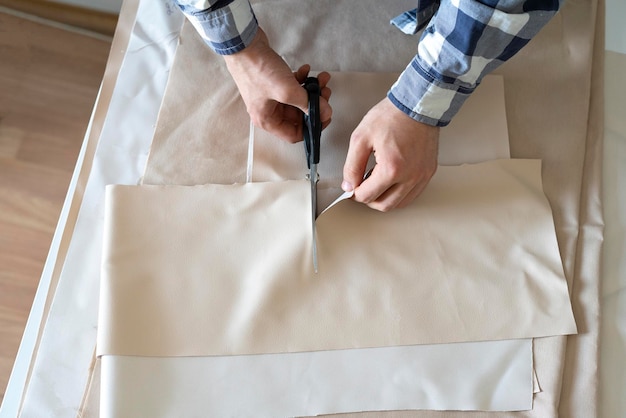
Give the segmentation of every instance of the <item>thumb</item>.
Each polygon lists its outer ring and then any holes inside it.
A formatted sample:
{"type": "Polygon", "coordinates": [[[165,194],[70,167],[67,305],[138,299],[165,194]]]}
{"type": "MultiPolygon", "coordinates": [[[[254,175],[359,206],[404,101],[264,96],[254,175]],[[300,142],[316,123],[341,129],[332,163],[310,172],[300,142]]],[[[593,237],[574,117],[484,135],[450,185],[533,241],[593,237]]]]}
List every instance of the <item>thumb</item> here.
{"type": "Polygon", "coordinates": [[[369,157],[373,150],[369,142],[359,137],[352,136],[343,170],[343,176],[342,189],[345,191],[351,191],[360,185],[363,180],[365,173],[369,157]]]}
{"type": "Polygon", "coordinates": [[[307,78],[310,71],[310,65],[306,64],[300,66],[297,71],[293,72],[296,79],[300,84],[304,83],[305,79],[307,78]]]}
{"type": "Polygon", "coordinates": [[[302,88],[302,84],[308,76],[310,71],[310,65],[304,64],[298,68],[298,70],[293,73],[297,84],[297,88],[294,83],[290,83],[290,88],[293,89],[290,93],[289,100],[284,102],[285,103],[296,107],[305,113],[308,113],[308,94],[304,88],[302,88]]]}
{"type": "Polygon", "coordinates": [[[279,99],[278,101],[285,104],[293,106],[297,108],[303,112],[308,114],[308,94],[306,90],[293,78],[293,83],[290,83],[288,90],[284,96],[284,100],[279,99]]]}

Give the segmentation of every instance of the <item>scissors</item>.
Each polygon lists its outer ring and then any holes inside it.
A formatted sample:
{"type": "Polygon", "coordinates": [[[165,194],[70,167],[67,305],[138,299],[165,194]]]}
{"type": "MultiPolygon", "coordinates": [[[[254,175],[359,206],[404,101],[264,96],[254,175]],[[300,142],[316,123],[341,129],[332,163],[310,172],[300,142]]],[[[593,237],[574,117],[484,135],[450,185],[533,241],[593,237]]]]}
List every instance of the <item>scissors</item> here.
{"type": "Polygon", "coordinates": [[[318,79],[314,77],[309,77],[303,82],[303,87],[307,90],[308,96],[308,115],[303,113],[303,137],[306,156],[309,172],[306,176],[310,183],[311,201],[312,242],[313,260],[314,272],[318,273],[318,263],[316,239],[316,226],[315,222],[317,215],[317,185],[319,178],[317,167],[320,160],[320,142],[322,127],[321,129],[320,108],[320,88],[318,79]]]}

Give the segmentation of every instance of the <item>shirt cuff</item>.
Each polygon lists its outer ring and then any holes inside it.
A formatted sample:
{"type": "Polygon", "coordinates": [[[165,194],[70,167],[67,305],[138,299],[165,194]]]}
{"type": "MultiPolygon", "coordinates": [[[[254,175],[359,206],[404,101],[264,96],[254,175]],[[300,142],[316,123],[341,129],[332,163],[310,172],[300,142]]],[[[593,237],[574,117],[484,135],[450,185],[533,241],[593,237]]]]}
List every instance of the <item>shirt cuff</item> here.
{"type": "Polygon", "coordinates": [[[407,35],[415,35],[428,24],[430,20],[438,9],[439,5],[439,1],[419,1],[419,8],[412,9],[401,14],[390,20],[390,23],[407,35]]]}
{"type": "Polygon", "coordinates": [[[395,106],[415,120],[433,126],[447,126],[466,100],[475,89],[435,79],[420,64],[417,55],[409,64],[389,91],[387,96],[395,106]]]}
{"type": "Polygon", "coordinates": [[[208,46],[218,54],[223,55],[230,55],[240,51],[249,46],[257,33],[258,25],[256,18],[248,0],[235,0],[225,6],[213,11],[205,10],[190,10],[190,8],[184,7],[182,9],[184,13],[208,46]]]}

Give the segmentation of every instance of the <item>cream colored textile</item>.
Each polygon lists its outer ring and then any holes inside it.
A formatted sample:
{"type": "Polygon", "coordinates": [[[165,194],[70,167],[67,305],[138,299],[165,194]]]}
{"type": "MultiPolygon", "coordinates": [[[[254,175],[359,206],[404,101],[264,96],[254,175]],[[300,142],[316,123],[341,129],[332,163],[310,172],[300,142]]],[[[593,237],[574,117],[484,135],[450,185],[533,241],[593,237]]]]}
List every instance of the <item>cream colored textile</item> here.
{"type": "Polygon", "coordinates": [[[540,162],[528,160],[501,160],[474,165],[440,167],[427,191],[406,209],[383,214],[346,199],[317,218],[319,274],[312,273],[308,183],[301,181],[193,187],[115,186],[108,188],[100,311],[99,354],[162,356],[271,353],[536,337],[576,333],[548,204],[541,190],[540,162]]]}
{"type": "MultiPolygon", "coordinates": [[[[544,392],[535,395],[533,411],[499,416],[553,417],[561,410],[561,416],[586,418],[596,416],[599,263],[602,238],[602,211],[600,201],[600,180],[602,105],[601,57],[592,58],[594,53],[602,54],[603,1],[566,2],[557,16],[529,45],[497,72],[504,76],[512,156],[518,158],[541,158],[545,192],[552,206],[558,240],[580,332],[579,336],[535,339],[534,353],[537,376],[544,392]]],[[[381,23],[411,5],[359,0],[338,2],[321,0],[314,3],[273,0],[253,2],[258,17],[276,49],[294,66],[307,61],[315,68],[328,70],[394,72],[401,71],[415,51],[416,38],[407,37],[381,23]],[[284,16],[305,17],[291,20],[285,25],[284,16]],[[368,45],[360,49],[354,45],[368,45]]],[[[184,155],[188,148],[187,137],[177,135],[184,129],[190,135],[203,127],[216,122],[215,115],[206,111],[222,104],[216,100],[195,118],[189,118],[182,112],[197,108],[199,101],[211,102],[214,98],[198,89],[181,91],[168,89],[155,138],[157,149],[164,144],[174,155],[179,152],[179,168],[169,181],[154,170],[149,182],[162,183],[200,184],[218,181],[224,172],[219,170],[219,162],[203,159],[204,165],[188,166],[184,155]],[[190,124],[185,128],[175,129],[178,124],[190,124]]],[[[192,28],[184,28],[171,78],[190,76],[189,84],[211,90],[211,69],[220,62],[206,48],[195,53],[189,49],[194,34],[192,28]]],[[[419,417],[464,416],[464,413],[442,413],[421,411],[419,417]]],[[[244,181],[243,169],[232,172],[234,181],[244,181]]],[[[415,416],[409,412],[396,412],[384,416],[415,416]]],[[[491,417],[495,414],[474,414],[473,416],[491,417]]],[[[218,81],[223,84],[231,81],[226,78],[218,81]]]]}
{"type": "MultiPolygon", "coordinates": [[[[471,417],[517,416],[554,417],[560,401],[563,417],[595,417],[597,334],[597,309],[598,263],[602,237],[602,218],[599,194],[598,152],[600,148],[602,113],[597,100],[591,108],[587,108],[592,59],[590,54],[596,16],[602,16],[603,10],[599,7],[596,15],[596,1],[566,1],[562,14],[502,72],[506,75],[507,95],[514,156],[541,157],[544,161],[546,191],[555,212],[559,239],[564,248],[562,254],[567,266],[567,277],[574,285],[571,289],[581,334],[567,338],[570,347],[565,365],[559,363],[565,351],[565,338],[536,339],[535,356],[551,370],[549,379],[544,375],[541,381],[544,392],[535,398],[534,411],[520,414],[488,414],[472,413],[471,417]],[[561,376],[565,368],[565,384],[561,392],[561,376]],[[574,260],[582,259],[578,268],[574,269],[574,260]],[[578,230],[586,231],[578,241],[578,230]],[[581,201],[586,210],[578,213],[581,201]],[[554,47],[541,54],[546,45],[554,47]],[[584,154],[585,170],[581,167],[584,154]]],[[[49,371],[61,355],[52,356],[48,353],[63,353],[73,374],[87,373],[89,361],[76,361],[77,350],[68,349],[69,345],[59,341],[59,333],[47,332],[39,350],[37,361],[33,366],[31,394],[25,403],[25,411],[33,411],[33,404],[40,407],[40,415],[24,412],[24,416],[43,416],[51,410],[42,398],[67,399],[67,384],[59,385],[51,392],[51,383],[59,377],[49,371]],[[59,388],[65,389],[63,396],[59,396],[59,388]]],[[[353,65],[353,56],[363,54],[358,48],[350,49],[356,36],[359,44],[375,45],[388,39],[376,29],[383,26],[379,20],[364,20],[365,30],[353,30],[354,38],[350,38],[339,28],[329,36],[346,39],[345,43],[326,50],[318,57],[344,62],[343,67],[361,71],[399,71],[389,65],[391,48],[373,48],[385,54],[379,62],[372,62],[371,55],[353,65]]],[[[267,1],[267,12],[259,16],[266,30],[275,26],[274,42],[284,37],[286,47],[293,46],[286,56],[299,59],[300,45],[295,44],[306,22],[301,11],[288,19],[275,11],[283,5],[298,2],[286,1],[267,1]],[[281,25],[274,23],[283,18],[281,25]]],[[[96,275],[77,274],[75,278],[77,306],[95,306],[93,298],[85,299],[84,282],[97,282],[96,275]]],[[[306,12],[320,23],[324,21],[319,15],[328,13],[330,3],[319,1],[311,3],[306,12]]],[[[386,415],[396,417],[418,416],[422,417],[467,416],[463,413],[421,413],[399,412],[386,415]]],[[[354,15],[371,14],[372,5],[366,0],[351,2],[365,7],[353,9],[354,15]]],[[[79,346],[90,355],[93,341],[84,340],[85,333],[65,333],[69,335],[82,335],[79,346]]],[[[408,47],[402,51],[407,58],[414,51],[416,39],[407,37],[408,47]]],[[[391,5],[388,17],[403,8],[391,2],[378,2],[381,8],[391,5]]],[[[307,27],[313,39],[320,39],[316,24],[307,27]]],[[[64,269],[62,256],[57,264],[55,278],[64,269]]],[[[58,303],[59,311],[74,313],[66,304],[58,303]]],[[[87,146],[94,148],[98,141],[98,135],[92,136],[87,146]]],[[[118,32],[131,29],[132,21],[118,27],[118,32]]],[[[82,388],[78,382],[70,391],[78,393],[82,388]]],[[[87,175],[91,166],[88,162],[81,173],[87,175]]],[[[594,67],[602,62],[601,56],[593,60],[594,67]]],[[[73,324],[61,318],[67,330],[73,324]]],[[[407,7],[415,6],[413,1],[404,1],[407,7]]],[[[602,33],[603,27],[598,20],[598,34],[602,33]]],[[[358,415],[378,417],[379,413],[358,415]]],[[[74,223],[70,221],[68,228],[71,232],[74,223]]],[[[131,104],[138,107],[134,97],[131,104]]],[[[80,201],[82,191],[75,198],[80,201]]],[[[65,411],[77,409],[73,405],[65,411]]],[[[124,5],[135,3],[127,0],[124,5]]]]}
{"type": "Polygon", "coordinates": [[[449,357],[449,352],[438,345],[428,345],[245,356],[209,357],[167,357],[101,356],[103,382],[101,418],[124,417],[142,418],[191,417],[197,416],[220,417],[224,416],[266,418],[305,416],[363,410],[374,411],[415,409],[504,411],[530,409],[532,405],[531,380],[532,345],[530,340],[506,340],[457,344],[465,355],[449,357]]]}
{"type": "MultiPolygon", "coordinates": [[[[380,389],[395,386],[394,369],[400,359],[396,347],[388,347],[370,352],[367,362],[358,350],[351,350],[355,355],[342,354],[342,350],[303,354],[292,359],[288,354],[281,363],[268,361],[267,356],[250,356],[248,372],[244,372],[238,361],[244,357],[144,358],[140,357],[104,356],[102,360],[112,372],[104,376],[104,416],[134,409],[139,404],[161,405],[165,409],[175,406],[177,410],[231,411],[227,401],[235,402],[240,408],[253,407],[255,397],[237,392],[228,397],[211,398],[209,393],[202,399],[212,399],[209,410],[206,403],[179,401],[189,397],[185,389],[191,380],[198,386],[215,386],[209,383],[213,372],[230,366],[234,374],[228,378],[233,382],[251,382],[253,370],[270,367],[263,375],[282,373],[289,375],[308,365],[310,356],[344,364],[358,370],[375,362],[380,368],[377,379],[365,379],[360,373],[346,375],[348,368],[333,368],[343,385],[336,378],[329,383],[320,372],[314,377],[309,374],[309,384],[299,391],[291,384],[291,400],[320,386],[345,395],[339,399],[332,397],[308,397],[308,402],[297,407],[264,410],[271,416],[281,415],[279,411],[290,411],[285,415],[300,415],[383,409],[419,409],[518,410],[531,408],[531,381],[515,379],[532,368],[522,350],[512,354],[502,348],[502,343],[526,347],[531,341],[484,341],[468,352],[465,344],[443,344],[406,347],[402,349],[439,372],[430,375],[424,367],[406,369],[401,374],[412,382],[410,390],[405,384],[390,397],[388,389],[378,393],[380,389]],[[160,382],[168,387],[177,384],[175,402],[159,391],[154,379],[154,373],[174,380],[160,382]],[[360,398],[346,395],[357,387],[362,391],[375,390],[379,396],[369,396],[366,403],[360,398]],[[141,378],[143,388],[137,396],[131,396],[134,391],[123,381],[132,373],[135,384],[141,378]],[[451,364],[463,364],[455,368],[456,379],[450,380],[450,374],[441,375],[441,369],[451,364]],[[205,370],[202,383],[190,370],[205,370]],[[466,361],[470,351],[474,354],[470,365],[466,361]],[[152,371],[149,375],[141,374],[146,366],[152,371]],[[439,387],[448,389],[444,392],[435,391],[439,387]],[[411,390],[425,394],[417,397],[411,390]]],[[[439,160],[442,165],[509,157],[502,77],[490,76],[442,136],[439,160]]],[[[369,108],[383,96],[397,74],[391,73],[377,73],[333,72],[331,83],[335,113],[333,123],[323,134],[321,197],[326,193],[326,203],[338,196],[341,168],[350,132],[369,108]]],[[[254,147],[251,177],[255,181],[273,181],[302,177],[303,153],[302,144],[286,144],[257,129],[254,133],[254,147]]],[[[185,139],[176,133],[165,142],[177,146],[168,150],[174,154],[160,160],[157,167],[186,175],[192,167],[182,161],[191,140],[201,148],[205,138],[199,134],[185,139]]],[[[179,111],[188,107],[200,97],[180,97],[178,84],[186,82],[179,75],[170,79],[168,101],[180,101],[178,106],[166,106],[161,115],[169,110],[179,111]]],[[[165,151],[163,138],[156,137],[148,167],[165,151]]],[[[221,123],[225,120],[247,120],[247,115],[241,111],[222,114],[221,123]]],[[[188,120],[199,126],[206,124],[201,111],[188,120]]],[[[204,175],[211,173],[212,162],[206,160],[206,170],[198,170],[204,175]]],[[[188,41],[179,51],[179,57],[189,54],[188,41]]],[[[274,384],[264,385],[269,389],[283,391],[274,378],[274,384]]],[[[199,69],[193,65],[184,70],[188,77],[199,69]]],[[[323,199],[318,199],[320,211],[326,207],[323,199]]],[[[242,135],[228,140],[247,141],[242,135]]],[[[212,112],[209,104],[206,113],[212,112]]]]}
{"type": "MultiPolygon", "coordinates": [[[[523,377],[531,370],[531,361],[524,350],[509,351],[502,346],[530,347],[531,340],[474,342],[468,350],[468,343],[391,347],[369,350],[364,354],[359,350],[339,350],[292,354],[225,357],[145,357],[103,356],[102,361],[109,371],[103,375],[103,416],[138,415],[137,406],[149,404],[160,410],[172,408],[193,416],[195,411],[202,410],[211,415],[232,410],[235,403],[239,411],[255,411],[255,416],[264,411],[269,416],[297,416],[365,410],[406,409],[522,410],[532,408],[531,381],[523,377]],[[255,379],[267,376],[300,376],[303,368],[307,370],[307,385],[303,386],[280,378],[264,385],[267,391],[284,392],[286,387],[291,388],[279,407],[258,409],[258,403],[263,402],[264,394],[238,391],[227,396],[216,396],[212,391],[200,397],[206,401],[190,400],[187,386],[214,387],[213,379],[219,378],[225,384],[223,370],[229,368],[228,382],[242,389],[247,385],[258,386],[255,379]],[[372,363],[377,365],[376,378],[353,370],[370,369],[372,363]],[[355,391],[376,394],[363,397],[349,395],[355,391]],[[329,380],[321,370],[333,369],[333,379],[329,380]],[[444,368],[455,364],[454,373],[443,373],[444,368]],[[402,373],[404,383],[398,386],[397,373],[402,373]],[[400,372],[397,365],[403,361],[408,365],[400,372]],[[328,396],[321,393],[342,393],[341,397],[328,396]],[[166,395],[161,388],[165,386],[171,388],[166,395]],[[313,371],[310,366],[313,360],[318,365],[313,371]],[[133,388],[139,384],[142,389],[137,393],[133,388]],[[304,395],[308,402],[297,401],[304,395]],[[331,366],[340,362],[343,367],[331,366]],[[472,362],[466,362],[471,353],[472,362]],[[199,379],[197,370],[203,370],[199,379]]],[[[443,137],[439,161],[444,164],[509,157],[508,138],[504,112],[504,95],[501,77],[488,77],[443,137]]],[[[323,136],[323,177],[319,195],[326,192],[326,203],[337,196],[343,157],[350,132],[364,114],[385,92],[395,75],[391,73],[349,73],[332,73],[333,104],[336,111],[334,120],[323,136]]],[[[250,175],[254,181],[274,181],[302,177],[303,144],[286,144],[257,129],[253,133],[253,153],[248,154],[250,175]]],[[[170,99],[177,98],[175,86],[180,79],[172,77],[170,99]]],[[[229,114],[224,117],[247,119],[247,114],[229,114]]],[[[179,164],[178,158],[170,158],[169,164],[179,164]]],[[[321,210],[327,206],[318,198],[321,210]]]]}

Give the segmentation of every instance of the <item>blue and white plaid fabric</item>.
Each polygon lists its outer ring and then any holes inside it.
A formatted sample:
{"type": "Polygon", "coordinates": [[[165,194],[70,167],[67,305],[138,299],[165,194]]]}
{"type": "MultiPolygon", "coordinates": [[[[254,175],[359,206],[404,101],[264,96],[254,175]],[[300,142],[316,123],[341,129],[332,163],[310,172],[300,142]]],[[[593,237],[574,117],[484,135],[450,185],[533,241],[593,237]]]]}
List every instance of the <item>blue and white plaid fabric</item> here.
{"type": "Polygon", "coordinates": [[[417,9],[403,14],[391,21],[405,33],[413,34],[425,26],[418,45],[418,52],[388,93],[389,99],[399,108],[416,120],[435,126],[446,126],[478,85],[484,76],[517,53],[554,15],[560,6],[560,0],[445,0],[440,3],[434,0],[420,0],[417,9]]]}
{"type": "Polygon", "coordinates": [[[251,43],[256,34],[258,26],[255,16],[248,0],[176,0],[179,7],[189,20],[206,43],[217,53],[221,55],[233,54],[242,50],[251,43]]]}
{"type": "MultiPolygon", "coordinates": [[[[434,126],[447,126],[467,98],[480,83],[483,77],[514,55],[556,14],[563,0],[418,0],[418,7],[393,19],[391,23],[407,34],[415,34],[424,29],[418,44],[418,52],[388,93],[389,99],[400,109],[415,120],[434,126]]],[[[226,55],[240,51],[250,44],[256,33],[258,25],[248,0],[176,0],[182,10],[210,47],[219,54],[226,55]]]]}
{"type": "Polygon", "coordinates": [[[415,34],[423,28],[430,20],[438,9],[440,2],[431,0],[430,1],[418,0],[418,8],[410,10],[402,14],[391,20],[391,23],[397,27],[406,34],[412,35],[415,34]]]}

